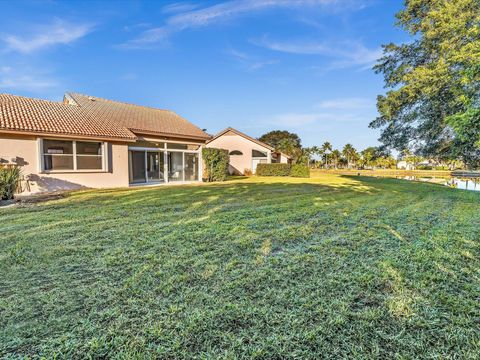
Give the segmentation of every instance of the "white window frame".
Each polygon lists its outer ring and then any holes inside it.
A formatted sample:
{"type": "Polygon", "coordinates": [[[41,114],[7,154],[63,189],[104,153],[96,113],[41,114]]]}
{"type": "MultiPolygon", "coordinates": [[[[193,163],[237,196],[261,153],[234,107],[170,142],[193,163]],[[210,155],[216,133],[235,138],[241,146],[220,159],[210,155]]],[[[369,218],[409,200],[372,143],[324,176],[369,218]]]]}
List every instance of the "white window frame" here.
{"type": "MultiPolygon", "coordinates": [[[[107,152],[108,148],[108,143],[100,141],[84,140],[77,140],[58,138],[39,138],[39,146],[40,160],[39,164],[41,165],[40,169],[42,173],[99,173],[106,172],[108,168],[107,162],[108,156],[107,152]],[[65,154],[51,154],[45,153],[44,144],[44,140],[61,141],[65,141],[72,142],[72,153],[64,156],[73,156],[73,169],[57,170],[49,170],[45,169],[45,155],[61,156],[65,154]],[[76,144],[77,142],[101,144],[101,152],[102,162],[101,160],[102,168],[100,169],[77,169],[77,147],[76,144]]],[[[79,154],[78,156],[89,157],[97,157],[100,155],[89,155],[79,154]]]]}

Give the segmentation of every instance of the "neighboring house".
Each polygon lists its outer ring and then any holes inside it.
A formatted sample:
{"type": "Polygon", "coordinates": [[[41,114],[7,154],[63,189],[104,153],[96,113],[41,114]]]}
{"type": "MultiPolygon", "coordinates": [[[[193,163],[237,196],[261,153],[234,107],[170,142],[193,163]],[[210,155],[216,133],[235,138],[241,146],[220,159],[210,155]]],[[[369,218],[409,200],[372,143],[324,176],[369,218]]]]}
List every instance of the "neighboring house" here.
{"type": "Polygon", "coordinates": [[[397,168],[399,169],[410,170],[414,170],[418,168],[419,167],[424,167],[428,166],[433,167],[444,166],[448,166],[446,165],[430,159],[426,159],[419,162],[416,164],[403,160],[397,162],[397,168]]]}
{"type": "Polygon", "coordinates": [[[404,160],[402,160],[397,162],[397,169],[408,170],[414,170],[415,168],[415,166],[411,163],[404,160]]]}
{"type": "Polygon", "coordinates": [[[230,165],[229,170],[230,174],[243,174],[247,171],[255,173],[258,163],[291,163],[291,158],[287,155],[275,151],[273,147],[249,136],[235,129],[229,127],[217,134],[207,142],[206,147],[220,148],[228,150],[230,157],[230,165]]]}
{"type": "Polygon", "coordinates": [[[145,107],[73,93],[66,93],[63,102],[54,102],[4,94],[0,94],[0,164],[14,163],[21,167],[24,179],[23,188],[30,192],[81,188],[124,187],[136,184],[200,181],[202,172],[201,149],[210,136],[193,124],[171,111],[145,107]]]}

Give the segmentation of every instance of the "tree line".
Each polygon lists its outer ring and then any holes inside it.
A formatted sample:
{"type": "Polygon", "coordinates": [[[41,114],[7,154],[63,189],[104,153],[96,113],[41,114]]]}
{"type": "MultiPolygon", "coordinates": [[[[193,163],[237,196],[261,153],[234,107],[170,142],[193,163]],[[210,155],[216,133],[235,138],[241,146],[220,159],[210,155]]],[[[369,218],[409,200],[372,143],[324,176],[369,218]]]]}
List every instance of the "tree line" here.
{"type": "Polygon", "coordinates": [[[331,143],[327,141],[320,146],[302,147],[301,140],[297,134],[286,131],[275,130],[261,136],[259,140],[268,144],[275,148],[276,151],[289,155],[292,159],[293,163],[303,164],[318,168],[391,168],[396,167],[397,160],[391,154],[387,153],[376,147],[369,147],[359,152],[352,144],[347,144],[341,149],[334,149],[331,143]]]}
{"type": "Polygon", "coordinates": [[[321,146],[303,147],[300,138],[297,134],[286,131],[274,130],[261,136],[259,140],[268,144],[275,148],[276,151],[283,153],[291,157],[293,163],[308,165],[313,168],[340,169],[388,169],[397,168],[397,164],[399,160],[404,160],[408,167],[413,169],[418,168],[431,169],[435,168],[449,170],[464,168],[464,164],[460,161],[456,160],[446,160],[432,157],[428,158],[417,155],[408,150],[406,150],[399,154],[398,160],[388,151],[382,147],[371,147],[358,151],[352,144],[348,143],[340,149],[335,149],[330,142],[324,142],[321,146]]]}

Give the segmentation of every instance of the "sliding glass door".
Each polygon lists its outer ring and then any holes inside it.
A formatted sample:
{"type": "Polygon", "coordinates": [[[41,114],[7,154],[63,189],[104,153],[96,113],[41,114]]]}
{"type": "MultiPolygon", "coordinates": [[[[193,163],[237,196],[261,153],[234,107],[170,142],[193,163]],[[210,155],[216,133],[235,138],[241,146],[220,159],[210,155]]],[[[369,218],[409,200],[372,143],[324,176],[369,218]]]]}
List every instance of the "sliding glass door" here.
{"type": "Polygon", "coordinates": [[[145,183],[146,181],[145,151],[129,151],[129,171],[130,183],[145,183]]]}
{"type": "Polygon", "coordinates": [[[185,181],[195,181],[199,180],[199,157],[198,153],[185,153],[185,181]]]}
{"type": "Polygon", "coordinates": [[[156,182],[164,180],[163,171],[164,163],[164,159],[163,152],[158,152],[148,151],[146,152],[147,160],[147,176],[148,182],[156,182]]]}
{"type": "Polygon", "coordinates": [[[129,150],[129,177],[130,183],[134,184],[138,183],[159,182],[164,181],[164,152],[158,151],[134,150],[129,150]]]}
{"type": "Polygon", "coordinates": [[[184,173],[183,156],[183,152],[168,152],[168,181],[184,181],[184,173]]]}

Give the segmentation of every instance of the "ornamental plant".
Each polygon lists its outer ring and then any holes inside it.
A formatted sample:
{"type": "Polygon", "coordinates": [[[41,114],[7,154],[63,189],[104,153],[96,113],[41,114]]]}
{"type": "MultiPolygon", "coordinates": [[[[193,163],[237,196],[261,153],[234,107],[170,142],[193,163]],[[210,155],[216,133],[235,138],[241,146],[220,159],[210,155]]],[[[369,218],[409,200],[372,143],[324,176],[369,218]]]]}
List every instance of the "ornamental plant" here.
{"type": "Polygon", "coordinates": [[[223,149],[213,148],[202,148],[202,154],[204,169],[203,180],[207,182],[221,181],[225,181],[228,175],[229,159],[228,151],[223,149]]]}

